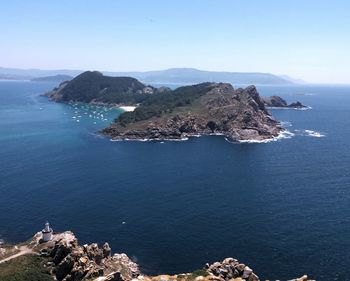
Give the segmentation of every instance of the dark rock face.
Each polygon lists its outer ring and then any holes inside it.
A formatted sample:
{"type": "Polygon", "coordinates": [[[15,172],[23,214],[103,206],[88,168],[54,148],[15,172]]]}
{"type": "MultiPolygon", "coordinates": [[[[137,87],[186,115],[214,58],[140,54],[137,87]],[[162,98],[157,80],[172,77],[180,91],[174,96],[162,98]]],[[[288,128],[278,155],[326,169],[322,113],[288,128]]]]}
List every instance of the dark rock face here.
{"type": "Polygon", "coordinates": [[[236,278],[241,278],[242,280],[251,281],[258,281],[260,280],[258,276],[253,273],[253,272],[254,271],[244,264],[240,263],[237,259],[231,258],[227,258],[221,262],[216,262],[210,265],[208,263],[205,267],[205,268],[209,274],[213,275],[219,279],[220,280],[227,281],[236,278]]]}
{"type": "Polygon", "coordinates": [[[72,245],[68,245],[64,243],[61,241],[59,241],[55,246],[49,255],[54,258],[53,259],[54,264],[58,265],[67,255],[71,253],[73,247],[72,245]]]}
{"type": "Polygon", "coordinates": [[[89,245],[85,248],[84,248],[87,255],[89,259],[95,261],[95,263],[99,265],[101,262],[103,258],[103,250],[98,247],[97,243],[94,243],[89,245]]]}
{"type": "Polygon", "coordinates": [[[56,278],[59,280],[63,280],[63,278],[67,276],[72,270],[74,265],[74,259],[71,255],[67,255],[56,267],[56,278]]]}
{"type": "Polygon", "coordinates": [[[266,97],[262,98],[263,102],[264,102],[265,106],[269,107],[282,108],[294,108],[296,109],[305,108],[307,107],[300,102],[299,101],[295,102],[292,103],[288,105],[286,101],[282,98],[278,96],[272,96],[270,97],[266,97]]]}
{"type": "Polygon", "coordinates": [[[194,101],[189,108],[185,107],[180,110],[176,109],[170,114],[163,115],[140,121],[123,126],[117,122],[102,131],[103,134],[110,136],[115,140],[137,140],[141,139],[156,140],[165,140],[182,139],[193,136],[202,135],[222,135],[231,140],[256,140],[260,141],[276,137],[283,130],[277,121],[275,121],[267,110],[255,87],[251,86],[245,89],[240,89],[234,90],[230,84],[220,83],[210,85],[207,92],[194,101]]]}

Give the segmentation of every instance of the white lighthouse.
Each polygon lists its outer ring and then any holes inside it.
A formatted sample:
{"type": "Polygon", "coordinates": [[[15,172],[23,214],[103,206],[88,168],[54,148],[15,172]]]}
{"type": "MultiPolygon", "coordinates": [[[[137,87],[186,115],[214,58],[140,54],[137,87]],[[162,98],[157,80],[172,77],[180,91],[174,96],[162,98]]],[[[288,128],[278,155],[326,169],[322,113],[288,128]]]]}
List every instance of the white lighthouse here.
{"type": "Polygon", "coordinates": [[[43,242],[46,242],[52,240],[53,229],[51,228],[50,227],[48,220],[45,224],[45,228],[42,231],[42,238],[43,242]]]}

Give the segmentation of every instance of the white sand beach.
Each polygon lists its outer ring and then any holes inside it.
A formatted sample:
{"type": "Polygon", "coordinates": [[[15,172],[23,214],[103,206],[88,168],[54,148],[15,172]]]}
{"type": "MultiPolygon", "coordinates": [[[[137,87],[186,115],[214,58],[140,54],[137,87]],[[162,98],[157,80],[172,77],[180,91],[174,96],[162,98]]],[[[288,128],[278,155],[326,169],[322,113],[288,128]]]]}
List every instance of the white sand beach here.
{"type": "Polygon", "coordinates": [[[131,112],[135,110],[136,108],[136,106],[120,106],[119,108],[127,112],[131,112]]]}

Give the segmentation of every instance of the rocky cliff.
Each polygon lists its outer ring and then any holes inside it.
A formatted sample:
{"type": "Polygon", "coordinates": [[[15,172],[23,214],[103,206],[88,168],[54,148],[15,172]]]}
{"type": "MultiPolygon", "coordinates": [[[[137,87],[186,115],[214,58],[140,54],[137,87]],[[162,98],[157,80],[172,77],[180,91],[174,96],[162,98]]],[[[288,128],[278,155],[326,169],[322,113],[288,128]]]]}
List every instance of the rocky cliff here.
{"type": "Polygon", "coordinates": [[[50,270],[51,274],[58,280],[70,281],[85,280],[91,280],[103,276],[107,278],[100,280],[130,280],[140,275],[138,265],[130,260],[125,254],[117,254],[111,255],[111,249],[107,242],[100,247],[95,243],[87,244],[80,246],[76,237],[71,231],[53,235],[53,240],[42,244],[40,240],[42,235],[40,232],[35,235],[30,245],[45,259],[46,265],[50,270]]]}
{"type": "MultiPolygon", "coordinates": [[[[80,281],[84,280],[89,281],[154,281],[260,281],[259,277],[253,271],[250,267],[233,258],[226,258],[221,262],[207,263],[202,268],[189,273],[182,273],[174,275],[164,275],[150,276],[142,274],[138,265],[134,262],[125,254],[112,254],[112,251],[107,242],[100,246],[95,243],[82,245],[79,245],[78,240],[72,232],[66,230],[66,232],[54,234],[52,240],[48,242],[43,242],[41,232],[36,233],[33,238],[26,243],[21,243],[21,247],[25,247],[28,251],[22,254],[39,256],[35,259],[36,263],[28,263],[23,267],[18,267],[21,273],[9,271],[0,255],[0,280],[24,280],[29,281],[46,280],[71,281],[80,281]],[[33,276],[33,272],[26,274],[24,271],[31,267],[41,267],[40,271],[44,271],[52,276],[42,279],[42,274],[37,275],[37,277],[33,276]],[[1,269],[5,272],[3,275],[1,269]]],[[[306,275],[300,278],[289,280],[292,281],[311,281],[306,275]]],[[[13,266],[18,258],[14,256],[11,262],[13,266]]],[[[13,249],[19,249],[16,245],[13,249]]]]}

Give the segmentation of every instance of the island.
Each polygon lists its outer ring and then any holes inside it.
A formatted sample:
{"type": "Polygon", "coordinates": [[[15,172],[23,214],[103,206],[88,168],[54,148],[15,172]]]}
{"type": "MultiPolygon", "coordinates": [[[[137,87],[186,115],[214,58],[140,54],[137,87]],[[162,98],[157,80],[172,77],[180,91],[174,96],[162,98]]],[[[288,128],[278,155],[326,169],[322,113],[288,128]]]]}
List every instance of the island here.
{"type": "MultiPolygon", "coordinates": [[[[107,241],[101,245],[95,243],[79,245],[78,240],[72,231],[54,232],[47,221],[44,229],[38,232],[31,238],[27,241],[16,245],[8,245],[0,244],[0,280],[5,281],[19,280],[34,281],[49,281],[53,280],[64,281],[82,281],[80,280],[100,281],[191,281],[260,281],[259,277],[253,271],[250,267],[234,258],[230,257],[220,262],[208,263],[201,268],[189,273],[181,273],[173,275],[162,274],[154,276],[143,274],[138,264],[133,261],[124,253],[116,253],[112,254],[112,250],[107,241]]],[[[289,281],[311,281],[306,274],[300,278],[294,279],[289,281]]]]}
{"type": "Polygon", "coordinates": [[[183,140],[193,136],[220,135],[231,141],[267,141],[277,138],[284,130],[280,123],[274,119],[267,109],[255,86],[235,89],[228,83],[217,83],[209,82],[180,87],[174,90],[164,87],[157,88],[144,84],[132,77],[110,77],[96,71],[88,71],[79,75],[70,81],[64,82],[45,95],[58,102],[79,102],[111,105],[116,106],[136,106],[134,111],[122,113],[113,123],[100,131],[103,135],[108,136],[115,140],[183,140]]]}
{"type": "Polygon", "coordinates": [[[304,105],[300,102],[299,101],[288,104],[287,101],[282,98],[278,96],[272,96],[270,97],[265,97],[262,99],[265,105],[266,106],[272,108],[281,108],[300,109],[307,109],[308,107],[304,105]]]}

